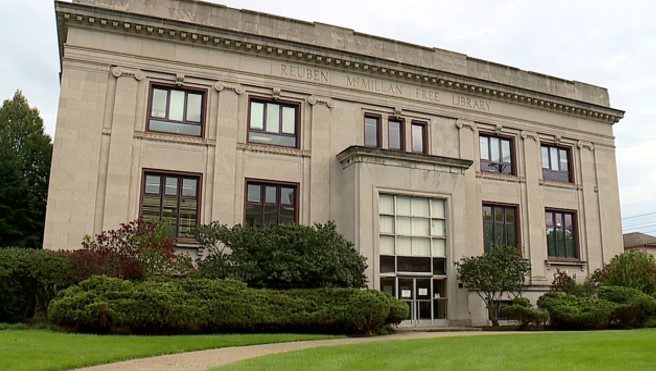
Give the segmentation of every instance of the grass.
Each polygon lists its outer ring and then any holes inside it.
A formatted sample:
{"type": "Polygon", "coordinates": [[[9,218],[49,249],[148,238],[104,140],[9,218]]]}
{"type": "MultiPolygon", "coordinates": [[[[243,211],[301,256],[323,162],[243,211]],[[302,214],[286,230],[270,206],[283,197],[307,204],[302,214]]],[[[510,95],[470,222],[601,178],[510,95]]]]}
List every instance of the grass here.
{"type": "Polygon", "coordinates": [[[239,362],[219,369],[222,370],[376,370],[433,370],[437,369],[460,370],[484,369],[497,370],[550,370],[557,369],[570,370],[653,369],[656,351],[656,329],[626,331],[580,332],[558,332],[494,335],[381,342],[333,347],[326,347],[267,356],[239,362]]]}
{"type": "Polygon", "coordinates": [[[238,334],[171,336],[140,336],[98,335],[63,333],[42,330],[0,330],[0,370],[60,370],[150,356],[224,347],[331,338],[331,336],[317,335],[282,334],[238,334]]]}

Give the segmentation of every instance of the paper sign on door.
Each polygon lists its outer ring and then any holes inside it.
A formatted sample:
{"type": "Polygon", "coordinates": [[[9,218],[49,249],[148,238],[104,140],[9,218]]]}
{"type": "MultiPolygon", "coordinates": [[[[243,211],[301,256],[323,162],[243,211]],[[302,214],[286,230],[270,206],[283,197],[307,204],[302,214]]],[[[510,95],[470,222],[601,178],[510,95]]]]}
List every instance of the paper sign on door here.
{"type": "Polygon", "coordinates": [[[411,290],[402,290],[401,293],[401,297],[404,298],[411,298],[412,294],[411,296],[411,290]]]}
{"type": "Polygon", "coordinates": [[[428,294],[428,289],[426,288],[419,288],[418,293],[418,295],[423,296],[427,296],[428,294]]]}

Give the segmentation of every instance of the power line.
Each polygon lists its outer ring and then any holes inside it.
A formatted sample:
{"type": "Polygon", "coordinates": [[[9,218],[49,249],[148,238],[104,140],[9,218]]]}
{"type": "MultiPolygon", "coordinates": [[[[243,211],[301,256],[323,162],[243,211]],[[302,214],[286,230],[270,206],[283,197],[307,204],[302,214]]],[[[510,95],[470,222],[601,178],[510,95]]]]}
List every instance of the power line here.
{"type": "Polygon", "coordinates": [[[623,229],[633,229],[642,228],[646,226],[656,225],[656,220],[652,219],[653,220],[646,220],[640,223],[631,225],[632,224],[624,225],[623,224],[623,229]]]}
{"type": "Polygon", "coordinates": [[[639,226],[628,228],[624,228],[622,232],[635,231],[646,228],[656,227],[656,223],[650,223],[652,224],[647,224],[639,226]]]}
{"type": "Polygon", "coordinates": [[[647,216],[656,214],[656,212],[652,212],[648,213],[636,215],[631,216],[622,218],[622,220],[631,219],[647,216]]]}

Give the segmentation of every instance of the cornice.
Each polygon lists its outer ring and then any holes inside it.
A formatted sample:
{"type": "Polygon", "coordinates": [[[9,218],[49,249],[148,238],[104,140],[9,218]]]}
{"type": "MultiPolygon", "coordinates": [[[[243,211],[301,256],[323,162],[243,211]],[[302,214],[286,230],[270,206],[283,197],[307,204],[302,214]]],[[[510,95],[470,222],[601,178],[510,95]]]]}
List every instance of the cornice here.
{"type": "Polygon", "coordinates": [[[179,135],[155,132],[135,132],[133,136],[135,138],[152,141],[183,144],[201,146],[207,147],[211,147],[215,145],[215,141],[202,138],[184,135],[179,135]]]}
{"type": "Polygon", "coordinates": [[[545,186],[556,188],[575,190],[582,190],[583,188],[582,186],[577,184],[565,182],[555,181],[540,179],[539,182],[540,185],[545,186]]]}
{"type": "Polygon", "coordinates": [[[263,153],[296,157],[310,157],[310,151],[295,148],[279,146],[269,145],[264,145],[249,143],[237,143],[237,149],[239,150],[251,152],[263,153]]]}
{"type": "Polygon", "coordinates": [[[507,182],[514,183],[526,183],[526,178],[513,175],[499,173],[480,171],[476,171],[476,177],[482,179],[487,179],[507,182]]]}
{"type": "Polygon", "coordinates": [[[290,42],[286,45],[275,45],[279,40],[257,37],[243,33],[167,19],[155,18],[118,11],[91,7],[86,5],[57,2],[56,7],[58,22],[60,45],[60,56],[62,56],[66,36],[65,27],[72,24],[80,27],[97,28],[107,32],[130,33],[146,37],[165,39],[176,42],[203,45],[241,53],[269,56],[273,58],[346,70],[366,74],[376,75],[382,78],[432,86],[439,89],[457,92],[549,110],[609,123],[618,122],[624,115],[624,111],[589,103],[455,74],[400,63],[380,58],[363,56],[316,47],[307,52],[308,46],[302,48],[296,47],[290,42]]]}
{"type": "Polygon", "coordinates": [[[379,160],[393,160],[419,164],[424,164],[438,166],[443,166],[460,170],[467,170],[473,163],[473,161],[464,159],[441,156],[429,155],[383,149],[379,148],[354,145],[346,148],[336,155],[337,159],[344,166],[352,162],[357,162],[362,159],[369,158],[379,160]]]}

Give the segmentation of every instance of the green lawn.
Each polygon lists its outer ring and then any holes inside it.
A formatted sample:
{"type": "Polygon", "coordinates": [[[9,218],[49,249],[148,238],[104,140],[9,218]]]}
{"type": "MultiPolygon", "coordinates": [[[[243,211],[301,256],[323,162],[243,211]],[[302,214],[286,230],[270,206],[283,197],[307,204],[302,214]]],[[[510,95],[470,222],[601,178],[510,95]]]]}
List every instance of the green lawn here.
{"type": "Polygon", "coordinates": [[[451,338],[381,342],[334,347],[326,347],[262,357],[236,363],[219,369],[224,370],[432,370],[438,369],[459,370],[467,369],[516,370],[547,370],[560,369],[565,370],[654,369],[656,365],[656,329],[643,330],[594,332],[562,332],[492,335],[451,338]]]}
{"type": "Polygon", "coordinates": [[[149,356],[223,347],[329,338],[332,336],[285,334],[247,334],[172,336],[131,336],[72,334],[40,330],[0,330],[0,370],[50,370],[65,369],[149,356]]]}

